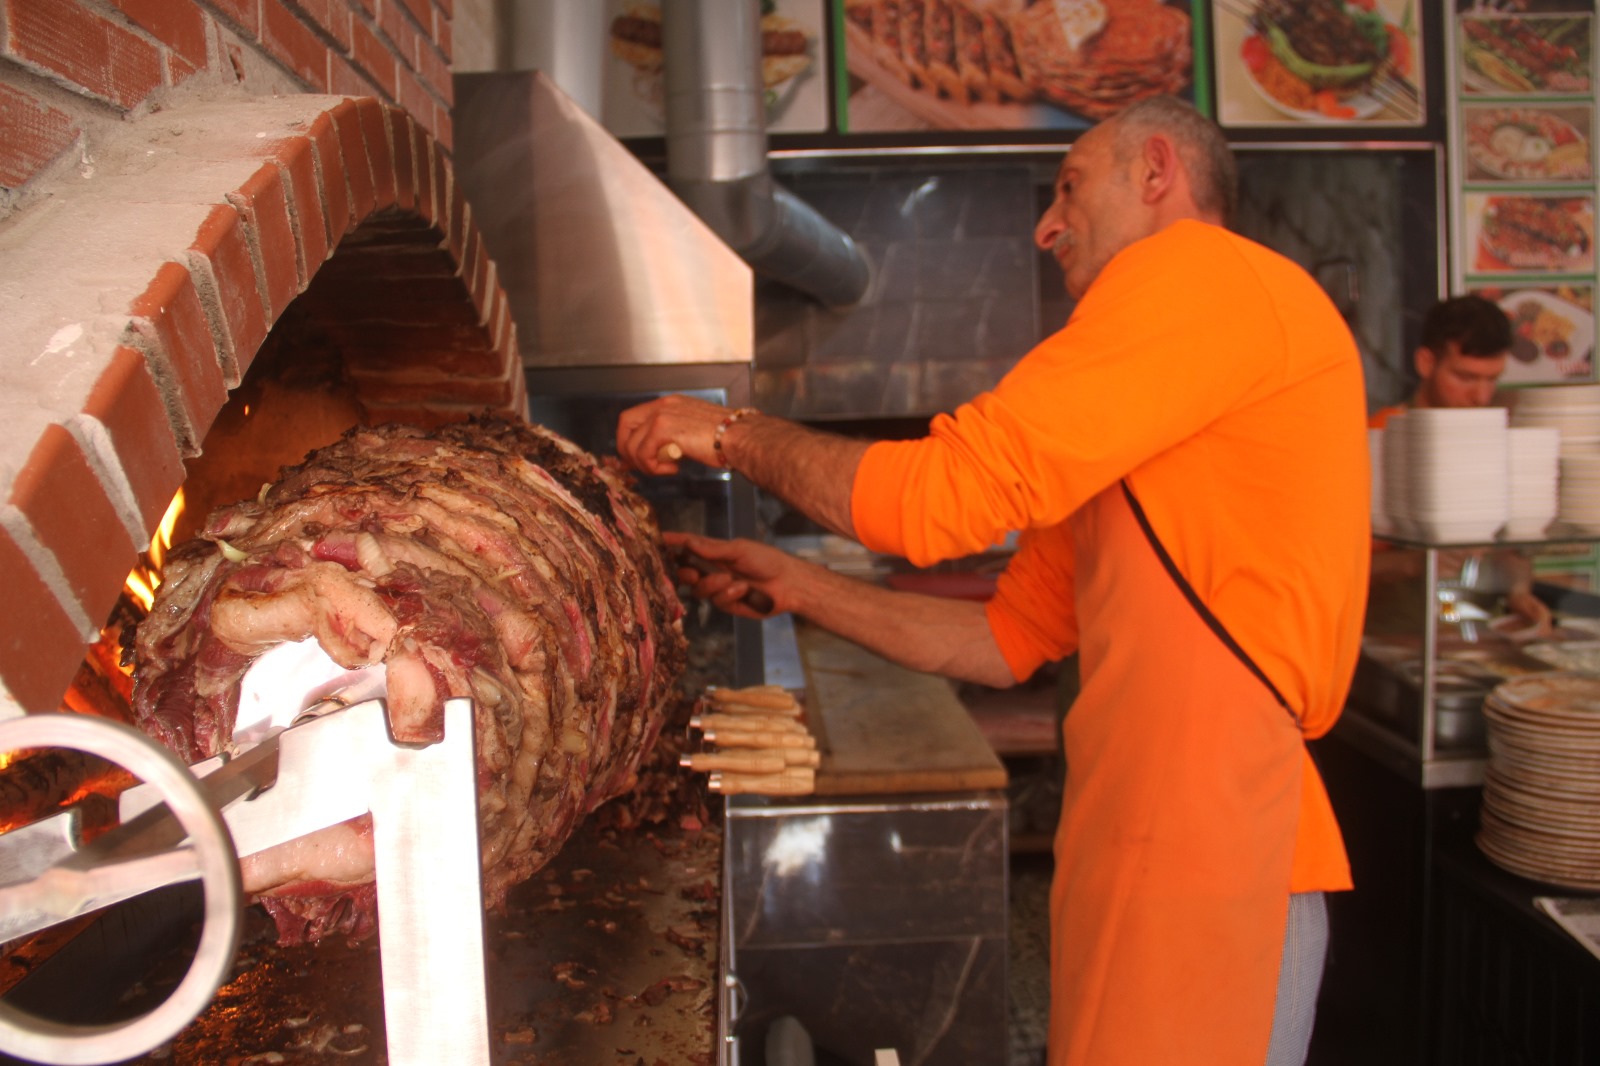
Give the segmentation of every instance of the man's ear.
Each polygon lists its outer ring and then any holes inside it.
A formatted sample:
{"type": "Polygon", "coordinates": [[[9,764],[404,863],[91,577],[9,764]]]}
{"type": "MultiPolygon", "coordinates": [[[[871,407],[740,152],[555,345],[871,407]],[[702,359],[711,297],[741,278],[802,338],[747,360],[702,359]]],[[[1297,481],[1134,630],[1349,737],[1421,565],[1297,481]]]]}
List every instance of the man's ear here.
{"type": "Polygon", "coordinates": [[[1156,133],[1146,139],[1141,156],[1144,171],[1141,175],[1141,196],[1144,203],[1157,203],[1169,193],[1182,176],[1181,165],[1175,146],[1169,137],[1164,134],[1156,133]]]}
{"type": "Polygon", "coordinates": [[[1414,366],[1419,377],[1423,380],[1429,380],[1437,367],[1437,354],[1426,346],[1419,346],[1414,353],[1414,366]]]}

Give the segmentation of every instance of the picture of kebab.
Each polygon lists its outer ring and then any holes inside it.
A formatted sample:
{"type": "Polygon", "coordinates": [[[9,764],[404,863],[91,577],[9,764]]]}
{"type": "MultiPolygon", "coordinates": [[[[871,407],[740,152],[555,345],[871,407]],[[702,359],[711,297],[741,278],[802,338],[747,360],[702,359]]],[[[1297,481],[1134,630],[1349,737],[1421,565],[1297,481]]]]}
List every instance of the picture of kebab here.
{"type": "Polygon", "coordinates": [[[1489,199],[1483,214],[1481,241],[1486,252],[1508,267],[1532,269],[1560,268],[1578,265],[1591,255],[1592,233],[1581,217],[1584,201],[1572,199],[1551,199],[1531,197],[1494,197],[1489,199]]]}
{"type": "Polygon", "coordinates": [[[1463,63],[1498,89],[1519,92],[1587,92],[1591,86],[1587,49],[1577,47],[1589,39],[1590,16],[1572,17],[1470,17],[1461,19],[1463,63]]]}
{"type": "MultiPolygon", "coordinates": [[[[634,69],[637,89],[651,102],[658,103],[662,89],[659,81],[664,62],[660,5],[649,2],[630,3],[612,22],[608,39],[612,52],[634,69]]],[[[761,31],[761,75],[769,106],[775,103],[780,87],[808,69],[812,62],[808,34],[799,23],[776,12],[774,0],[762,0],[761,31]]]]}

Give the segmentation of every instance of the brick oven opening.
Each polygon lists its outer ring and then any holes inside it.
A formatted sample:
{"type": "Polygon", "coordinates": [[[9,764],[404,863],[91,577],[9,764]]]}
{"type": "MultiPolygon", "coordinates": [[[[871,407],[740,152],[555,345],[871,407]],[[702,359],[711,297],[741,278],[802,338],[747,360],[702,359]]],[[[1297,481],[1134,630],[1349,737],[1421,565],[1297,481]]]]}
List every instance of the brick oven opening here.
{"type": "Polygon", "coordinates": [[[181,484],[194,481],[186,508],[190,528],[215,504],[246,494],[353,422],[435,425],[485,410],[521,416],[526,409],[524,377],[507,303],[444,149],[405,112],[375,100],[308,96],[197,102],[146,116],[103,150],[91,176],[15,216],[0,231],[0,291],[16,295],[16,324],[0,342],[17,373],[11,396],[33,398],[7,420],[0,465],[10,482],[0,527],[0,563],[8,574],[15,608],[0,632],[0,682],[11,713],[55,710],[181,484]]]}

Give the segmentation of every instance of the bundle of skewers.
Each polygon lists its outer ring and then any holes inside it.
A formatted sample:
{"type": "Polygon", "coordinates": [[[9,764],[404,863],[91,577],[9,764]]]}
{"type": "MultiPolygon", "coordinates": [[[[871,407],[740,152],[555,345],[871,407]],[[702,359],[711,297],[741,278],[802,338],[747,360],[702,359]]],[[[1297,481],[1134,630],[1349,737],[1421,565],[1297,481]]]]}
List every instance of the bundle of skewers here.
{"type": "Polygon", "coordinates": [[[693,771],[709,773],[708,788],[725,794],[808,795],[814,791],[816,767],[821,763],[815,739],[805,724],[802,704],[789,691],[777,686],[764,685],[737,689],[712,686],[699,701],[689,725],[711,749],[681,755],[680,765],[693,771]]]}

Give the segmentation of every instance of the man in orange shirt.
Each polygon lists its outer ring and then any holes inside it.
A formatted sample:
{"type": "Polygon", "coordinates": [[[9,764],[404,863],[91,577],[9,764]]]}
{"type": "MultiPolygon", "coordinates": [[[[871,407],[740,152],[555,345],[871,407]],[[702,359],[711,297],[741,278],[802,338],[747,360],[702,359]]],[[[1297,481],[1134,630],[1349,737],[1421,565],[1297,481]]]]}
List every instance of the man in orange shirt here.
{"type": "Polygon", "coordinates": [[[1389,419],[1409,408],[1460,408],[1488,406],[1506,366],[1513,339],[1511,324],[1503,310],[1489,299],[1469,294],[1440,301],[1430,308],[1425,318],[1421,343],[1413,354],[1413,364],[1419,380],[1409,404],[1386,407],[1373,414],[1368,424],[1373,428],[1382,428],[1389,419]]]}
{"type": "Polygon", "coordinates": [[[1020,529],[1018,547],[988,604],[899,593],[833,574],[762,544],[676,537],[732,571],[700,578],[695,590],[731,612],[749,588],[765,590],[777,604],[905,666],[1003,688],[1077,649],[1082,687],[1062,726],[1067,769],[1051,896],[1051,1066],[1256,1065],[1304,1062],[1326,943],[1325,893],[1351,884],[1339,830],[1304,741],[1329,729],[1342,709],[1359,643],[1369,557],[1368,478],[1360,356],[1340,315],[1301,267],[1223,228],[1236,202],[1234,162],[1219,129],[1184,103],[1165,97],[1144,101],[1083,134],[1066,157],[1034,239],[1058,260],[1076,305],[1066,327],[1031,351],[993,390],[934,420],[923,440],[869,443],[822,433],[776,418],[674,395],[625,411],[618,420],[618,454],[650,474],[676,470],[674,454],[739,471],[834,531],[922,565],[984,550],[1020,529]]]}

